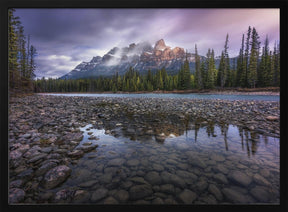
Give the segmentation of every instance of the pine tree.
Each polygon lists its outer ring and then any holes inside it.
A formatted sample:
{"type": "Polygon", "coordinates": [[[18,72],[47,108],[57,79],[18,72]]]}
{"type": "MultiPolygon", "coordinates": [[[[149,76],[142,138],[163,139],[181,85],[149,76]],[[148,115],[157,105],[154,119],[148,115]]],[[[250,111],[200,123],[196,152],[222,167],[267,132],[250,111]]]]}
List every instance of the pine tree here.
{"type": "Polygon", "coordinates": [[[248,79],[248,83],[252,89],[256,87],[257,79],[257,71],[259,52],[259,45],[260,47],[259,37],[257,32],[255,28],[253,26],[252,35],[251,48],[249,62],[249,67],[247,75],[248,79]]]}
{"type": "Polygon", "coordinates": [[[28,70],[27,64],[28,66],[27,61],[26,46],[26,42],[24,32],[24,27],[20,25],[18,25],[17,38],[18,36],[18,50],[19,48],[18,54],[19,68],[20,73],[22,78],[26,78],[27,80],[27,68],[28,70]]]}
{"type": "Polygon", "coordinates": [[[217,84],[219,87],[220,85],[222,89],[225,83],[224,78],[224,74],[225,58],[223,50],[221,54],[220,62],[218,70],[217,79],[217,84]]]}
{"type": "Polygon", "coordinates": [[[206,87],[210,89],[213,89],[214,88],[216,73],[215,63],[214,54],[214,50],[210,51],[210,49],[209,48],[207,55],[207,70],[208,68],[207,72],[206,87]]]}
{"type": "Polygon", "coordinates": [[[181,65],[181,67],[178,73],[178,80],[177,87],[179,90],[183,90],[184,88],[184,74],[183,65],[181,65]]]}
{"type": "Polygon", "coordinates": [[[248,73],[247,74],[249,86],[254,88],[256,87],[257,79],[257,70],[259,53],[259,49],[260,45],[259,38],[258,34],[255,28],[253,26],[252,35],[251,48],[251,52],[250,56],[248,73]]]}
{"type": "Polygon", "coordinates": [[[249,25],[248,29],[247,34],[245,45],[244,62],[243,60],[244,64],[244,71],[241,82],[242,82],[243,87],[248,87],[248,73],[249,57],[249,50],[250,40],[251,32],[251,28],[249,25]]]}
{"type": "Polygon", "coordinates": [[[200,70],[201,75],[202,79],[201,78],[202,84],[202,88],[206,88],[207,75],[206,64],[206,60],[202,60],[204,61],[201,61],[200,70]]]}
{"type": "Polygon", "coordinates": [[[273,55],[274,70],[273,73],[273,86],[280,86],[280,52],[279,43],[277,44],[275,40],[273,55]]]}
{"type": "Polygon", "coordinates": [[[230,71],[230,61],[229,57],[228,50],[229,35],[227,33],[224,47],[224,66],[222,78],[221,83],[221,85],[222,89],[224,85],[227,83],[228,75],[230,71]],[[223,85],[222,84],[223,82],[223,85]]]}
{"type": "MultiPolygon", "coordinates": [[[[10,88],[15,89],[13,88],[20,89],[20,87],[22,91],[29,91],[33,90],[32,85],[32,81],[35,76],[34,72],[36,67],[35,62],[36,50],[34,46],[30,47],[29,45],[28,46],[28,51],[26,48],[26,38],[24,34],[24,28],[21,24],[19,17],[14,16],[15,9],[9,9],[8,12],[8,62],[9,84],[10,88]]],[[[30,41],[28,36],[28,45],[30,41]]]]}
{"type": "Polygon", "coordinates": [[[245,69],[244,64],[245,66],[244,61],[244,35],[243,33],[242,38],[241,47],[239,53],[239,55],[237,61],[237,71],[236,82],[236,86],[243,86],[244,88],[245,84],[245,69]]]}
{"type": "Polygon", "coordinates": [[[35,61],[35,57],[37,54],[36,48],[32,45],[31,44],[29,51],[30,51],[29,54],[29,59],[30,57],[29,63],[29,67],[27,75],[28,79],[32,80],[35,76],[35,72],[36,66],[35,61]]]}
{"type": "Polygon", "coordinates": [[[227,82],[228,74],[230,70],[230,61],[229,57],[228,50],[229,35],[227,33],[224,48],[224,49],[221,54],[221,57],[219,66],[217,82],[220,87],[223,88],[227,82]]]}
{"type": "Polygon", "coordinates": [[[157,89],[162,90],[163,90],[164,84],[163,86],[162,72],[158,70],[156,74],[156,81],[157,89]]]}
{"type": "Polygon", "coordinates": [[[163,85],[163,89],[166,90],[168,89],[169,85],[168,79],[168,75],[166,70],[164,66],[161,70],[161,73],[163,85]]]}
{"type": "Polygon", "coordinates": [[[18,39],[16,31],[17,31],[16,27],[19,23],[19,19],[18,17],[14,17],[13,12],[15,12],[15,9],[9,9],[8,14],[8,60],[9,80],[9,85],[11,88],[15,88],[19,86],[20,78],[19,68],[18,57],[17,59],[18,53],[18,39]]]}
{"type": "Polygon", "coordinates": [[[233,58],[233,64],[232,68],[233,67],[230,71],[230,76],[229,83],[230,81],[229,86],[232,87],[236,87],[236,81],[237,73],[236,62],[236,58],[233,58]]]}
{"type": "Polygon", "coordinates": [[[200,68],[200,58],[198,54],[197,47],[196,43],[195,46],[195,78],[196,86],[198,89],[202,89],[203,88],[203,84],[202,79],[200,68]]]}
{"type": "Polygon", "coordinates": [[[269,46],[269,42],[268,37],[267,35],[264,43],[264,47],[262,48],[262,52],[261,59],[258,70],[258,73],[259,87],[264,87],[269,86],[270,65],[269,46]]]}
{"type": "Polygon", "coordinates": [[[183,69],[184,85],[183,84],[184,88],[185,89],[190,89],[191,82],[190,71],[189,62],[187,56],[187,51],[186,53],[186,58],[184,62],[183,69]]]}

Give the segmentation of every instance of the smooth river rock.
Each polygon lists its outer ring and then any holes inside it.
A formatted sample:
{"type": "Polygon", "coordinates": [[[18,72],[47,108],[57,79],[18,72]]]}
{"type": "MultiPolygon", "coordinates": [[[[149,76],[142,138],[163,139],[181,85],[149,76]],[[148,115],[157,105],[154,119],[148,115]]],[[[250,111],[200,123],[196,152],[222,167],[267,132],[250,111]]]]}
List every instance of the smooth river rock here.
{"type": "Polygon", "coordinates": [[[245,187],[249,186],[252,181],[252,178],[246,174],[240,171],[232,171],[228,176],[229,179],[237,184],[242,186],[245,187]]]}
{"type": "Polygon", "coordinates": [[[71,173],[72,170],[67,166],[63,165],[60,165],[50,170],[46,173],[44,178],[43,181],[43,185],[46,189],[50,189],[55,187],[62,183],[63,182],[68,178],[71,173]]]}
{"type": "Polygon", "coordinates": [[[9,203],[18,203],[23,201],[25,196],[25,191],[19,188],[13,188],[9,190],[9,203]]]}
{"type": "Polygon", "coordinates": [[[137,200],[142,199],[146,197],[151,195],[153,192],[153,191],[151,186],[147,184],[141,184],[143,185],[138,185],[132,186],[129,190],[129,195],[131,200],[137,200]]]}
{"type": "Polygon", "coordinates": [[[195,199],[197,198],[197,194],[194,192],[188,189],[184,189],[178,196],[179,200],[183,203],[186,204],[192,204],[195,199]]]}
{"type": "Polygon", "coordinates": [[[230,202],[235,203],[247,203],[245,204],[249,203],[249,200],[247,196],[243,194],[238,191],[228,188],[224,188],[222,191],[222,192],[227,200],[230,202]]]}

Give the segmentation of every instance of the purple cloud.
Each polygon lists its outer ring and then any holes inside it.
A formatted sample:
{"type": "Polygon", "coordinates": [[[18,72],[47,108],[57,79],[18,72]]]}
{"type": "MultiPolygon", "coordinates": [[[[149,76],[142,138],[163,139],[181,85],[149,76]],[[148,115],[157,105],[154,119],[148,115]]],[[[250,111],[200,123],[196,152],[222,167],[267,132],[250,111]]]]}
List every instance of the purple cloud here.
{"type": "Polygon", "coordinates": [[[58,77],[72,70],[79,62],[91,60],[93,56],[102,55],[115,46],[123,47],[133,43],[138,43],[144,41],[149,41],[152,45],[158,40],[163,38],[168,46],[174,47],[178,46],[186,49],[190,52],[194,52],[194,47],[196,43],[198,47],[198,52],[202,55],[206,55],[208,48],[214,48],[216,55],[220,55],[224,45],[226,34],[229,33],[229,52],[230,56],[237,56],[241,43],[242,33],[246,34],[249,25],[257,30],[263,43],[267,34],[270,40],[271,49],[275,40],[279,40],[280,26],[279,9],[16,9],[15,15],[20,17],[26,33],[31,35],[31,40],[38,52],[38,58],[36,59],[37,69],[36,73],[37,77],[58,77]]]}

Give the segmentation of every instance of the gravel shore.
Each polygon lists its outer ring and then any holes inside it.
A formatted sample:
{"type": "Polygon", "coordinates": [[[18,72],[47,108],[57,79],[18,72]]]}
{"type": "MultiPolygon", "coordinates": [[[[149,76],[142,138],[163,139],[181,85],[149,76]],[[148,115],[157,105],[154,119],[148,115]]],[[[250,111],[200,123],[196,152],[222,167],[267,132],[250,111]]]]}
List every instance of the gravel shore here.
{"type": "MultiPolygon", "coordinates": [[[[46,190],[55,188],[67,179],[72,171],[69,167],[73,160],[97,148],[97,145],[88,145],[75,149],[82,139],[84,134],[78,128],[91,124],[109,131],[114,137],[119,133],[115,128],[120,125],[125,129],[124,133],[140,135],[148,132],[154,135],[156,139],[164,141],[169,134],[173,133],[177,136],[178,130],[185,128],[190,122],[206,124],[212,123],[221,125],[232,124],[249,131],[273,137],[280,138],[280,102],[242,101],[213,100],[169,99],[125,98],[114,98],[102,97],[98,98],[88,97],[73,97],[34,95],[21,98],[11,98],[9,105],[9,165],[10,169],[9,196],[10,203],[35,203],[48,201],[54,195],[50,192],[39,195],[39,189],[46,190]]],[[[130,188],[130,194],[139,190],[147,191],[142,187],[130,188]]],[[[108,191],[102,190],[90,198],[95,199],[108,191]]],[[[184,190],[180,197],[184,199],[191,192],[184,190]]],[[[110,163],[120,163],[119,159],[110,163]]],[[[114,202],[109,198],[108,203],[114,202]]],[[[82,195],[80,190],[77,195],[82,195]]],[[[131,160],[131,164],[136,162],[131,160]]],[[[231,192],[226,189],[226,193],[231,192]]]]}

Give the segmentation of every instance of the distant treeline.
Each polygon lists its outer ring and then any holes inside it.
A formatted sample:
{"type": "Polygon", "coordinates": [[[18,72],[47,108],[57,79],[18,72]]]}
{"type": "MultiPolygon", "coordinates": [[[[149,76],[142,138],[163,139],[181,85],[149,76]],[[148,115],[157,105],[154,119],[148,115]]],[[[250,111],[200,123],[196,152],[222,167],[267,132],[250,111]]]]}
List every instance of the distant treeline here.
{"type": "Polygon", "coordinates": [[[35,92],[77,92],[122,91],[129,92],[146,91],[165,90],[169,91],[173,90],[202,89],[209,89],[231,87],[251,88],[276,87],[280,87],[280,50],[279,43],[275,42],[273,51],[269,50],[269,41],[267,35],[260,56],[260,43],[258,34],[255,28],[249,27],[246,36],[243,35],[240,49],[238,57],[232,60],[233,64],[231,66],[228,51],[229,35],[227,34],[223,50],[221,54],[219,68],[216,70],[215,61],[214,49],[208,49],[205,59],[200,59],[197,49],[197,45],[195,45],[195,70],[192,75],[187,58],[176,75],[168,74],[165,68],[152,73],[149,69],[145,74],[141,74],[136,70],[130,67],[123,76],[116,74],[110,77],[101,77],[94,79],[79,79],[75,80],[47,79],[42,78],[34,81],[34,86],[35,92]]]}
{"type": "Polygon", "coordinates": [[[192,75],[187,57],[177,74],[168,74],[164,68],[155,72],[148,71],[142,75],[131,67],[127,71],[122,77],[117,73],[111,77],[101,77],[94,79],[79,79],[75,80],[47,79],[42,78],[34,81],[35,92],[77,92],[122,91],[126,92],[149,91],[164,90],[169,91],[173,90],[202,89],[209,89],[231,87],[251,88],[276,87],[280,87],[280,52],[279,43],[275,42],[273,51],[269,51],[269,41],[267,35],[260,57],[260,43],[258,34],[255,28],[248,27],[246,39],[243,33],[241,46],[238,57],[233,60],[233,64],[231,66],[228,51],[228,47],[229,37],[227,33],[225,44],[221,56],[219,68],[215,68],[215,57],[213,49],[209,49],[205,59],[200,60],[197,49],[197,45],[195,45],[195,70],[192,75]]]}

